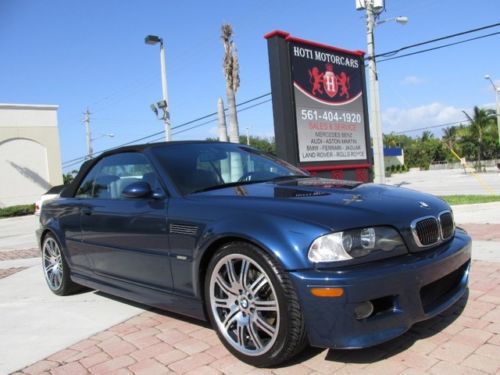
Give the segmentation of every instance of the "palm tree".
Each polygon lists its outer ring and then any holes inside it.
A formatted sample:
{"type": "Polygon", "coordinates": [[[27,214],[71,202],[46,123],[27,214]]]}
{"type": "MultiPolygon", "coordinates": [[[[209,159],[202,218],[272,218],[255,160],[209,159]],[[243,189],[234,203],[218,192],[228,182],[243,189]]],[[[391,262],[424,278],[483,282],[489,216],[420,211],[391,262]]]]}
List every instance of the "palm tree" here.
{"type": "Polygon", "coordinates": [[[477,149],[477,163],[476,168],[481,169],[480,162],[482,154],[483,144],[483,137],[491,121],[492,115],[494,111],[490,109],[481,109],[476,106],[473,109],[473,116],[471,117],[467,112],[463,111],[466,116],[470,122],[470,128],[471,136],[475,141],[477,149]]]}
{"type": "Polygon", "coordinates": [[[457,128],[454,126],[450,127],[448,127],[443,129],[444,134],[442,138],[445,144],[447,145],[449,149],[453,148],[457,140],[457,128]]]}
{"type": "Polygon", "coordinates": [[[428,130],[427,130],[422,133],[421,141],[424,142],[425,142],[429,140],[434,138],[434,136],[432,132],[428,130]]]}
{"type": "Polygon", "coordinates": [[[240,82],[239,75],[239,64],[237,52],[235,45],[232,39],[233,30],[231,24],[223,24],[221,28],[221,38],[223,41],[225,54],[224,52],[223,69],[226,82],[226,88],[228,108],[229,114],[230,142],[237,143],[239,142],[239,136],[238,123],[235,100],[235,95],[239,87],[240,82]]]}

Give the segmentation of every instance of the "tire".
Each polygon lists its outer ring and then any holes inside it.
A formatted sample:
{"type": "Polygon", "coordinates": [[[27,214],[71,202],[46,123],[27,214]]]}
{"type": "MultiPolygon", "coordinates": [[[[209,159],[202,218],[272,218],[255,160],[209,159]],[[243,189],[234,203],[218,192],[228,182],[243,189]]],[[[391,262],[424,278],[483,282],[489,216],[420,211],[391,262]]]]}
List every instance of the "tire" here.
{"type": "Polygon", "coordinates": [[[245,242],[232,242],[219,249],[209,263],[205,279],[205,295],[206,307],[210,320],[220,339],[228,350],[241,360],[256,367],[271,367],[281,364],[300,352],[305,346],[307,342],[301,308],[291,280],[276,260],[257,247],[245,242]]]}
{"type": "Polygon", "coordinates": [[[65,258],[64,254],[58,241],[53,234],[49,233],[43,238],[42,249],[42,265],[45,279],[49,288],[54,294],[62,296],[74,294],[83,288],[70,280],[70,270],[65,258]]]}

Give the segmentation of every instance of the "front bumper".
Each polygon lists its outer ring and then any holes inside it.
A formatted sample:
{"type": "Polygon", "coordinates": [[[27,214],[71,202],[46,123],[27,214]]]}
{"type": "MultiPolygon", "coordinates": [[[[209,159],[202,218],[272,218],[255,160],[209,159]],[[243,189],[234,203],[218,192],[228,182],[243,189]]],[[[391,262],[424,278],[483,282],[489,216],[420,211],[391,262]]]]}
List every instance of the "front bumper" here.
{"type": "Polygon", "coordinates": [[[378,344],[403,334],[415,323],[432,317],[442,312],[458,301],[464,294],[467,287],[471,253],[471,239],[464,231],[457,229],[453,240],[434,249],[389,259],[375,263],[325,270],[295,271],[290,274],[300,298],[310,343],[313,346],[329,348],[362,348],[378,344]],[[312,295],[310,291],[311,287],[332,287],[344,289],[344,295],[336,298],[319,298],[312,295]],[[375,308],[374,314],[364,319],[355,319],[355,307],[366,301],[373,301],[375,308]]]}

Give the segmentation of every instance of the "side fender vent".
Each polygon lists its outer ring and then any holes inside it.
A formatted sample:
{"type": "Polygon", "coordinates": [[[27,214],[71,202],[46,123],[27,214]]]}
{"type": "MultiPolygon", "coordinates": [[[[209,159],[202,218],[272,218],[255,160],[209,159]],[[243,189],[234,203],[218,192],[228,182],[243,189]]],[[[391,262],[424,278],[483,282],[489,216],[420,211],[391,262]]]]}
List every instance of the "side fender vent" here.
{"type": "Polygon", "coordinates": [[[189,235],[193,236],[197,234],[198,230],[198,226],[179,224],[171,224],[170,223],[169,228],[170,233],[175,234],[189,235]]]}

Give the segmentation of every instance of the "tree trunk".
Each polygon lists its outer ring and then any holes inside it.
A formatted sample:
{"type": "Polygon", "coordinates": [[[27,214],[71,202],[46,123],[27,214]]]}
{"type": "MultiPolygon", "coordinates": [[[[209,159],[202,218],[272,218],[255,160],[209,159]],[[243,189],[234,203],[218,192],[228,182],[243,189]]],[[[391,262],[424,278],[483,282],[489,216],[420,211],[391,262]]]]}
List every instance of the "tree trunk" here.
{"type": "Polygon", "coordinates": [[[226,89],[228,105],[229,119],[229,138],[230,142],[235,143],[239,143],[239,134],[237,114],[236,110],[235,95],[234,90],[226,83],[226,89]]]}

